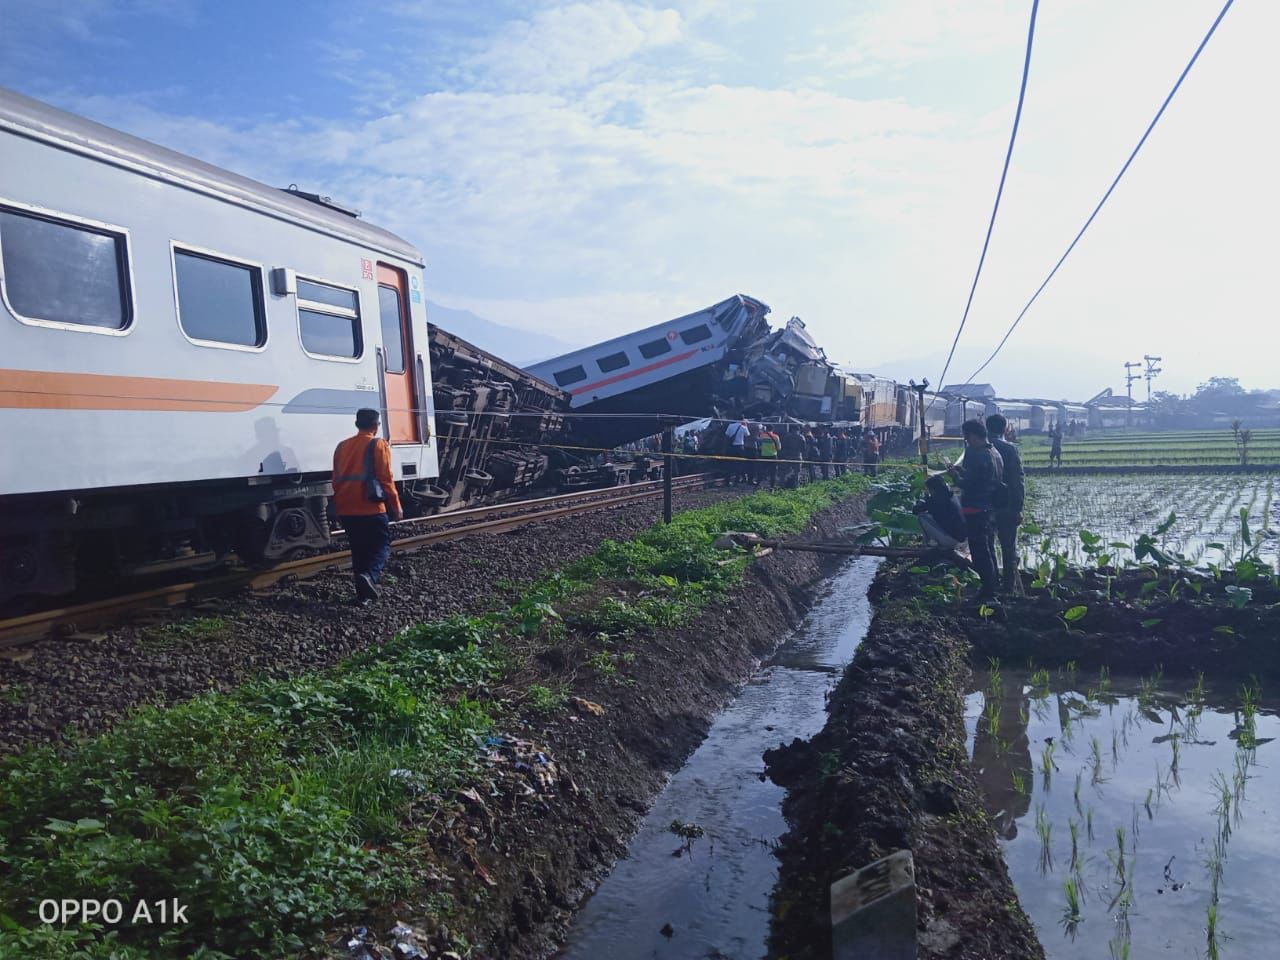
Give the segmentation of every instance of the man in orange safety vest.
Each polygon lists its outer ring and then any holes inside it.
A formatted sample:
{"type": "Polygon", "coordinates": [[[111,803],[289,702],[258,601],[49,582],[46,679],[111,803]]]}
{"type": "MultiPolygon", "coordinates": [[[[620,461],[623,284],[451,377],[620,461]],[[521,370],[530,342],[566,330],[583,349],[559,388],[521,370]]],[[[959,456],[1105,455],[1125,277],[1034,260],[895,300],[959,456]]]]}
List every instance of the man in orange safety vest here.
{"type": "Polygon", "coordinates": [[[380,420],[378,411],[366,408],[356,412],[357,434],[341,442],[335,449],[333,467],[334,509],[347,535],[352,558],[352,569],[357,603],[366,604],[379,596],[377,585],[390,554],[390,519],[400,520],[403,515],[392,472],[390,446],[376,435],[380,420]]]}

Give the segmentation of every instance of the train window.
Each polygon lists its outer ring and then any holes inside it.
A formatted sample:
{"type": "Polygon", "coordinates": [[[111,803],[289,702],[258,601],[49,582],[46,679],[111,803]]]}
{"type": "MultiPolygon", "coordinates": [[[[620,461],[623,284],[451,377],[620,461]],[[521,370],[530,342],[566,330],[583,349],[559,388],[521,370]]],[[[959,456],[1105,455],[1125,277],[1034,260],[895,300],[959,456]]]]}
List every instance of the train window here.
{"type": "Polygon", "coordinates": [[[404,340],[402,322],[402,299],[399,290],[391,286],[379,285],[379,302],[384,351],[386,366],[385,372],[393,374],[401,374],[405,372],[404,340]]]}
{"type": "Polygon", "coordinates": [[[354,359],[361,356],[363,348],[358,296],[355,290],[316,281],[297,278],[297,303],[300,335],[303,347],[308,354],[319,358],[354,359]]]}
{"type": "Polygon", "coordinates": [[[262,272],[260,268],[174,247],[174,263],[180,327],[190,339],[215,345],[255,348],[265,345],[267,335],[263,302],[262,272]]]}
{"type": "Polygon", "coordinates": [[[701,324],[697,326],[681,332],[680,337],[685,344],[690,345],[703,341],[711,337],[711,332],[708,326],[701,324]]]}
{"type": "Polygon", "coordinates": [[[128,276],[127,243],[124,235],[0,206],[0,252],[2,259],[3,293],[12,311],[21,319],[109,330],[123,330],[130,325],[132,312],[128,276]]]}
{"type": "Polygon", "coordinates": [[[644,359],[651,359],[666,353],[672,349],[669,341],[664,338],[646,343],[640,345],[638,349],[644,359]]]}
{"type": "Polygon", "coordinates": [[[624,367],[629,364],[629,359],[625,351],[620,351],[601,358],[597,360],[597,364],[601,371],[607,373],[624,367]]]}
{"type": "Polygon", "coordinates": [[[587,375],[583,366],[579,365],[568,369],[554,373],[553,376],[558,386],[566,386],[580,381],[586,379],[587,375]]]}

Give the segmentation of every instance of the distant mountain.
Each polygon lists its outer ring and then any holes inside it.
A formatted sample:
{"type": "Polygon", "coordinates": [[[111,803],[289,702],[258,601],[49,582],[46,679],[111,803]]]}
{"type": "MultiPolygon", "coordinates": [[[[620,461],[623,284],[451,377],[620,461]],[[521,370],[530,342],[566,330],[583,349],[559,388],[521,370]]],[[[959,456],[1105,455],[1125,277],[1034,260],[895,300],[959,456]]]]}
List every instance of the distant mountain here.
{"type": "Polygon", "coordinates": [[[427,305],[429,322],[517,366],[524,366],[565,353],[576,348],[576,345],[533,331],[502,325],[481,317],[469,311],[451,308],[428,301],[427,305]]]}

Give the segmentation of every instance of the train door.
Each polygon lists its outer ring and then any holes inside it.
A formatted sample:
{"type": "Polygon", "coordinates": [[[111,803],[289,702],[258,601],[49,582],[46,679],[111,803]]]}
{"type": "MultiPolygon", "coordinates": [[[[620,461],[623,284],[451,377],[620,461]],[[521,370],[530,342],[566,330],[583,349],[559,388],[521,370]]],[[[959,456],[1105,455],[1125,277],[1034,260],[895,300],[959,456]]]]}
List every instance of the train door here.
{"type": "Polygon", "coordinates": [[[384,366],[383,374],[387,411],[388,438],[392,444],[420,443],[419,418],[416,411],[413,355],[412,328],[409,318],[406,277],[403,271],[379,263],[377,277],[384,366]]]}

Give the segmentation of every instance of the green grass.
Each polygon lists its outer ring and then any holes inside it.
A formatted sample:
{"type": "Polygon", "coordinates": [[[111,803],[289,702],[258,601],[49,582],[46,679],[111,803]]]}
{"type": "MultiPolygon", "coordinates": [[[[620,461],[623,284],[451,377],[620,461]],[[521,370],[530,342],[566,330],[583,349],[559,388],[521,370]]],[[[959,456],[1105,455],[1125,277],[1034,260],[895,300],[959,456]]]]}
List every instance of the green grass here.
{"type": "MultiPolygon", "coordinates": [[[[409,893],[414,858],[402,839],[412,805],[432,802],[481,777],[474,737],[495,727],[515,709],[490,695],[491,685],[516,666],[516,650],[557,642],[567,628],[555,605],[609,580],[640,583],[650,596],[601,605],[588,616],[626,632],[674,626],[735,586],[751,558],[714,549],[713,538],[728,529],[775,536],[804,531],[815,512],[867,488],[867,479],[853,474],[792,491],[760,493],[680,515],[626,543],[607,541],[594,553],[527,587],[509,607],[480,616],[457,616],[407,629],[393,639],[321,673],[255,682],[165,708],[146,706],[131,712],[106,734],[60,748],[45,745],[0,761],[0,956],[133,960],[167,958],[281,957],[300,950],[328,926],[409,893]],[[84,925],[57,930],[39,925],[36,910],[40,899],[111,897],[128,903],[177,896],[187,907],[189,924],[169,928],[84,925]]],[[[214,636],[228,628],[219,618],[197,618],[162,629],[166,641],[214,636]]],[[[561,710],[569,691],[535,683],[522,700],[535,715],[561,710]]],[[[634,655],[610,648],[594,664],[613,680],[634,655]]]]}

